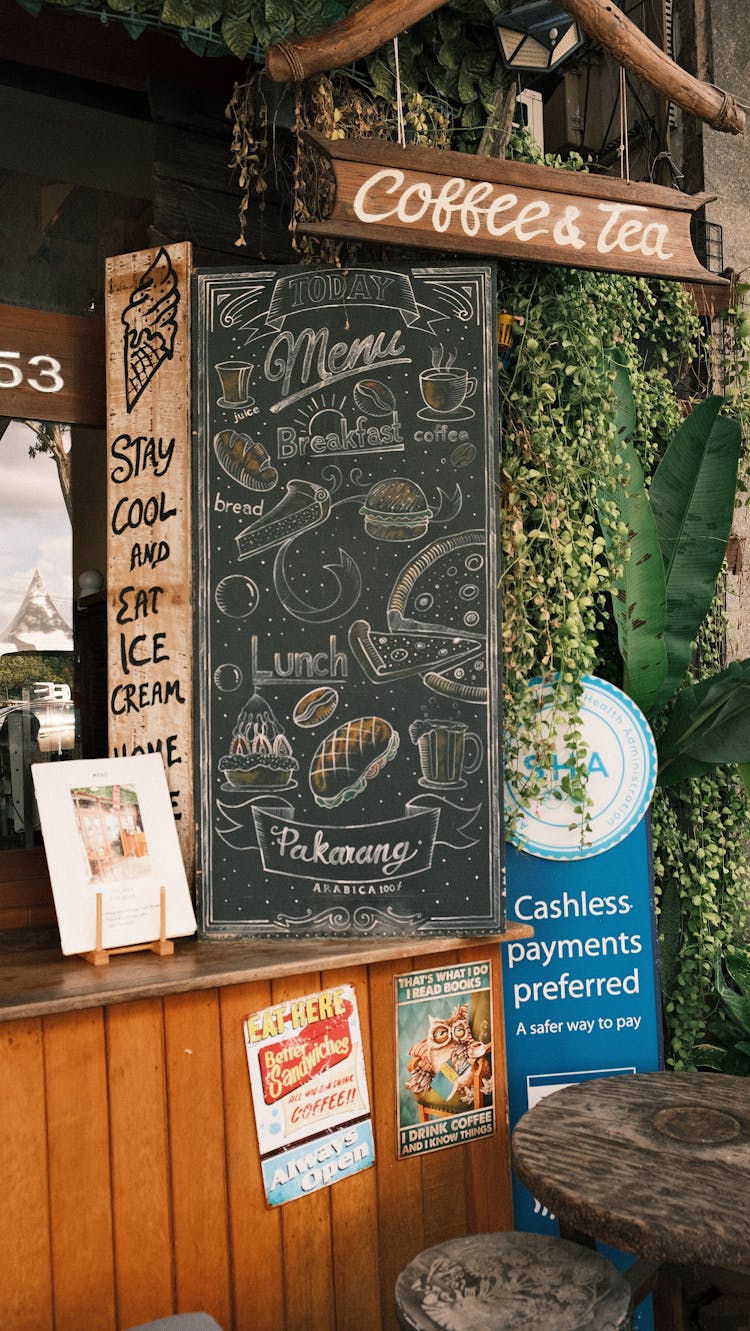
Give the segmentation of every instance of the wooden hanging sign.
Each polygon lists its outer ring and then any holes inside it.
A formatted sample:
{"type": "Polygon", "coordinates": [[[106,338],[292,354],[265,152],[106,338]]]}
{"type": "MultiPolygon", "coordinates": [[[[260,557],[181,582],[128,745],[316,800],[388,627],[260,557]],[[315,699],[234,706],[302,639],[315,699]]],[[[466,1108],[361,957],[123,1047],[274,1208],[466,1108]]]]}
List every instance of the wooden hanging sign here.
{"type": "Polygon", "coordinates": [[[429,148],[405,147],[381,142],[330,140],[310,130],[304,136],[329,158],[335,175],[336,197],[329,217],[300,225],[305,233],[418,247],[450,253],[457,252],[717,285],[723,281],[702,266],[694,252],[689,229],[692,215],[716,196],[707,194],[687,195],[662,187],[429,148]]]}

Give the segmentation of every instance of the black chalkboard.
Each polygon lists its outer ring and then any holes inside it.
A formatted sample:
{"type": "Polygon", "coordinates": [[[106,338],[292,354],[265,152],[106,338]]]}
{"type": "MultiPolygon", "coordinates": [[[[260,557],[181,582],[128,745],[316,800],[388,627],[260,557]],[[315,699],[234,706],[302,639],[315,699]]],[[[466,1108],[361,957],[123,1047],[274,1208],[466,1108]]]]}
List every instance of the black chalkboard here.
{"type": "Polygon", "coordinates": [[[199,271],[194,278],[194,527],[196,531],[196,781],[202,928],[207,935],[265,937],[483,934],[502,927],[501,744],[496,476],[498,447],[495,275],[491,264],[419,267],[263,268],[253,271],[199,271]]]}

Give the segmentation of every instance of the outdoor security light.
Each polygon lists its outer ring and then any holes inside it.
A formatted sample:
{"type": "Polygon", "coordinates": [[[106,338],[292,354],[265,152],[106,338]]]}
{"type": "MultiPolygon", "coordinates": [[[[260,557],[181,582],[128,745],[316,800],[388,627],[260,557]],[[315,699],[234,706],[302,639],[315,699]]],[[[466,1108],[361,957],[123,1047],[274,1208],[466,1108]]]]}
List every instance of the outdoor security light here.
{"type": "Polygon", "coordinates": [[[526,70],[542,73],[555,68],[582,44],[582,35],[574,19],[551,0],[530,0],[530,2],[495,15],[494,23],[502,60],[507,69],[526,70]]]}

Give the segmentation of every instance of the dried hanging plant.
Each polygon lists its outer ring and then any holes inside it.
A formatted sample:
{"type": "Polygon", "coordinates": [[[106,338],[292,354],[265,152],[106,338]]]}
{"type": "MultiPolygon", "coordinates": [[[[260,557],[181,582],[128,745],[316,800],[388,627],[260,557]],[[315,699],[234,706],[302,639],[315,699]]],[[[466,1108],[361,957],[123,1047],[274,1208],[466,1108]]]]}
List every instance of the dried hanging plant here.
{"type": "MultiPolygon", "coordinates": [[[[350,75],[319,76],[296,85],[293,123],[294,137],[283,144],[283,132],[277,128],[267,95],[268,85],[263,73],[255,70],[244,83],[236,85],[225,113],[232,123],[231,164],[237,176],[240,193],[238,246],[246,245],[247,222],[253,207],[262,213],[270,184],[281,185],[289,198],[291,240],[301,262],[315,261],[339,265],[353,261],[361,247],[348,242],[304,236],[299,227],[307,220],[324,216],[333,204],[335,185],[331,164],[299,132],[310,128],[332,139],[397,139],[398,129],[395,107],[382,95],[365,87],[350,75]]],[[[446,112],[416,90],[403,88],[403,130],[408,141],[435,146],[448,146],[451,120],[446,112]]]]}

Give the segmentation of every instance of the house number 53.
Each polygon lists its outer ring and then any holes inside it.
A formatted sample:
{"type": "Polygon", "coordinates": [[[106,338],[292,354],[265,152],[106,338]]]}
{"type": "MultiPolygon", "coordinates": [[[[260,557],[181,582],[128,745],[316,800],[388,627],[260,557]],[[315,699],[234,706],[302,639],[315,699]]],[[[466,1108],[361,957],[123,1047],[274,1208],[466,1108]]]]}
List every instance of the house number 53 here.
{"type": "Polygon", "coordinates": [[[34,373],[24,375],[24,370],[21,365],[21,353],[14,351],[0,351],[0,388],[17,388],[26,380],[29,387],[43,393],[58,393],[64,386],[60,362],[51,356],[45,354],[29,357],[27,364],[34,373]]]}

